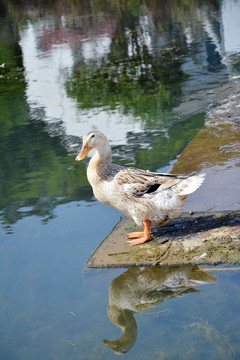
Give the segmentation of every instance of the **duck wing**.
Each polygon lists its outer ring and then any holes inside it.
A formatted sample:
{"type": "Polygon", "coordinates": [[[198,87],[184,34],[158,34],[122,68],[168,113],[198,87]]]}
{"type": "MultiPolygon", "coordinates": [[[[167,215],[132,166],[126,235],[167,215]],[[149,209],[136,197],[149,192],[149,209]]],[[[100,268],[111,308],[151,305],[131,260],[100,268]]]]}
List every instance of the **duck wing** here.
{"type": "Polygon", "coordinates": [[[204,180],[204,174],[197,175],[188,177],[186,176],[167,174],[158,173],[132,168],[126,168],[118,172],[116,176],[116,180],[126,194],[137,198],[144,197],[153,197],[158,193],[165,190],[171,190],[179,195],[185,195],[189,194],[197,189],[201,185],[204,180]]]}
{"type": "Polygon", "coordinates": [[[117,177],[116,175],[116,180],[126,194],[135,197],[141,197],[145,195],[149,195],[153,196],[158,192],[170,188],[175,185],[180,181],[180,178],[183,179],[184,177],[179,177],[175,175],[167,174],[163,174],[146,171],[139,169],[132,168],[128,168],[118,172],[117,177]]]}

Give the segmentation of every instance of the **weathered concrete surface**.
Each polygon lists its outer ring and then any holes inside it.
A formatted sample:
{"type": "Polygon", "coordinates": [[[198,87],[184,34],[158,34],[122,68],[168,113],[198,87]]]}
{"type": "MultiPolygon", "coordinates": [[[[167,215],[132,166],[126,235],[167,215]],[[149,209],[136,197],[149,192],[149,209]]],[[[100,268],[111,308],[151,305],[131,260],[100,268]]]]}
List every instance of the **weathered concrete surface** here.
{"type": "Polygon", "coordinates": [[[167,225],[153,229],[154,235],[154,239],[142,245],[134,246],[129,246],[126,239],[127,233],[138,230],[136,226],[131,219],[124,218],[120,221],[87,262],[87,267],[124,267],[163,264],[206,264],[229,263],[240,263],[240,211],[227,211],[225,212],[214,212],[196,213],[192,215],[185,213],[180,217],[173,220],[167,225]]]}

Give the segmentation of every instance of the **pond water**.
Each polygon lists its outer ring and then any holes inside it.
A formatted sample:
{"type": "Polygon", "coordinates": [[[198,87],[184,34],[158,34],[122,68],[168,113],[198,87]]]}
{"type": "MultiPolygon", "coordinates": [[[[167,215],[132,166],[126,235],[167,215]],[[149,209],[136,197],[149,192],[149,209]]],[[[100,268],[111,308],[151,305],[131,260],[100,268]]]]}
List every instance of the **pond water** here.
{"type": "Polygon", "coordinates": [[[240,275],[238,267],[214,267],[204,270],[189,266],[185,267],[91,270],[85,268],[86,261],[119,220],[121,213],[96,201],[86,178],[86,162],[76,163],[74,159],[81,145],[82,136],[95,127],[107,134],[113,149],[115,163],[158,171],[174,171],[188,173],[203,171],[207,173],[207,180],[200,189],[189,198],[184,210],[228,210],[240,208],[239,187],[239,116],[232,116],[228,107],[239,92],[240,54],[239,22],[240,0],[192,1],[104,1],[62,0],[23,2],[7,0],[0,3],[0,278],[1,288],[0,357],[5,360],[40,359],[112,359],[119,353],[130,359],[240,359],[240,317],[239,313],[240,275]],[[215,111],[216,105],[230,95],[231,99],[222,104],[221,111],[228,114],[226,123],[211,124],[208,114],[215,111]]]}

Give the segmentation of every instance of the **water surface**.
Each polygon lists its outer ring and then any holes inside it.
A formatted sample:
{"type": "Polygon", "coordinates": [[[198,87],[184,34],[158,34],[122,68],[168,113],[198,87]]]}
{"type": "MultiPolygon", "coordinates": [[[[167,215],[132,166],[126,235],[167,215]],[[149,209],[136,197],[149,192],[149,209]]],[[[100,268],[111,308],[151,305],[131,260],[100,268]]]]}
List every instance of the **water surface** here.
{"type": "Polygon", "coordinates": [[[239,75],[239,1],[177,1],[145,2],[137,1],[119,2],[95,0],[91,2],[59,0],[20,4],[12,0],[0,4],[0,173],[1,320],[1,359],[112,359],[116,352],[124,353],[128,359],[238,359],[240,354],[239,341],[239,270],[212,270],[203,273],[195,268],[151,269],[85,270],[85,262],[120,219],[121,213],[95,201],[86,177],[86,162],[76,163],[74,158],[81,145],[82,135],[96,127],[108,136],[114,152],[114,161],[127,166],[135,166],[156,171],[207,172],[207,182],[189,198],[185,210],[239,209],[239,188],[236,181],[239,176],[239,121],[233,116],[230,125],[213,126],[206,121],[208,111],[213,111],[220,100],[237,92],[238,82],[230,77],[239,75]]]}

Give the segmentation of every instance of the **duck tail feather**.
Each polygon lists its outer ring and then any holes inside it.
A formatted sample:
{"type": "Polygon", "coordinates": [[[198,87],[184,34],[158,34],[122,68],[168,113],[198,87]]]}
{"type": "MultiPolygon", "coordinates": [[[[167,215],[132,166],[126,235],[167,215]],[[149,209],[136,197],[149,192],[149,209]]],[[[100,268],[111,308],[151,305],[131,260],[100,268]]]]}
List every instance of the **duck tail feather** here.
{"type": "Polygon", "coordinates": [[[188,178],[181,181],[177,184],[174,190],[179,194],[177,195],[187,195],[192,193],[199,188],[204,181],[205,177],[205,176],[204,172],[203,174],[196,175],[188,177],[188,178]]]}

